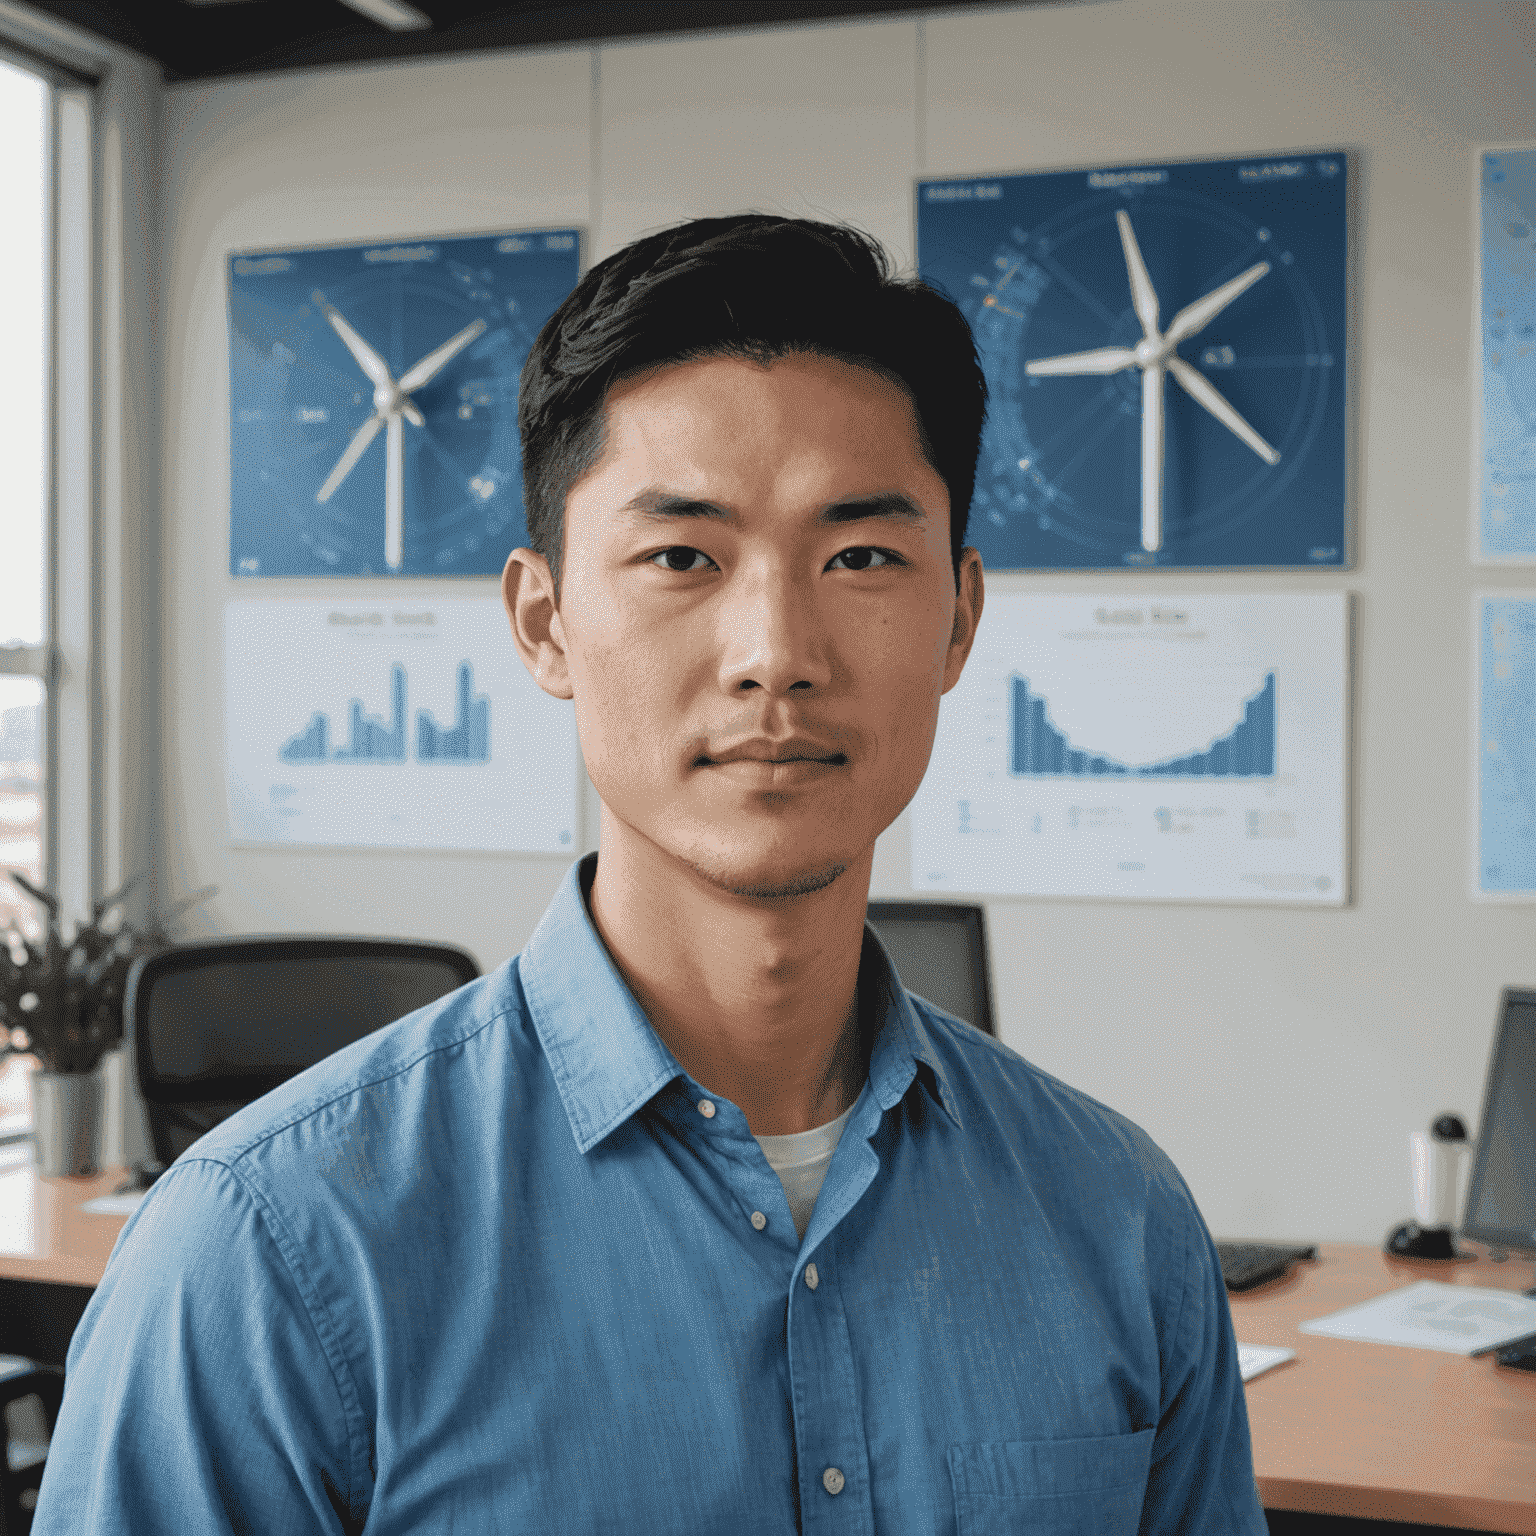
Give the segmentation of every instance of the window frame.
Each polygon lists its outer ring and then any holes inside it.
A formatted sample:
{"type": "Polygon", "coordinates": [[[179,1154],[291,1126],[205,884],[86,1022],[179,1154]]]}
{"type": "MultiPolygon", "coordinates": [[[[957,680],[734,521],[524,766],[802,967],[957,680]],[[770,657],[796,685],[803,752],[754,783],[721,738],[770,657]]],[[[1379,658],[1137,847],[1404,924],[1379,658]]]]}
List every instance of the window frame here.
{"type": "MultiPolygon", "coordinates": [[[[66,933],[104,893],[141,871],[150,875],[133,893],[126,915],[136,922],[154,905],[159,703],[157,602],[159,421],[155,371],[154,300],[158,288],[155,201],[161,71],[155,62],[56,19],[0,5],[0,58],[43,79],[48,89],[48,429],[46,445],[44,639],[39,645],[0,647],[0,673],[39,677],[43,686],[42,883],[59,897],[66,933]]],[[[143,1156],[148,1143],[132,1071],[130,1049],[107,1053],[102,1166],[143,1156]]],[[[0,1134],[0,1159],[32,1136],[28,1129],[0,1134]]],[[[19,1058],[0,1058],[0,1070],[19,1058]]]]}
{"type": "MultiPolygon", "coordinates": [[[[14,47],[0,45],[0,60],[40,80],[46,90],[43,153],[45,273],[43,365],[47,415],[44,427],[42,578],[43,637],[39,643],[0,645],[0,675],[34,677],[41,683],[40,752],[42,759],[39,874],[43,889],[56,887],[60,871],[61,731],[66,654],[60,625],[68,606],[63,588],[76,573],[61,570],[62,525],[78,523],[80,499],[90,502],[89,446],[95,434],[93,410],[78,425],[64,422],[67,391],[91,384],[94,295],[89,277],[94,239],[93,175],[90,160],[92,90],[71,72],[14,47]]],[[[0,1133],[0,1147],[31,1139],[32,1127],[0,1133]]],[[[13,1055],[6,1054],[6,1070],[14,1067],[13,1055]]]]}

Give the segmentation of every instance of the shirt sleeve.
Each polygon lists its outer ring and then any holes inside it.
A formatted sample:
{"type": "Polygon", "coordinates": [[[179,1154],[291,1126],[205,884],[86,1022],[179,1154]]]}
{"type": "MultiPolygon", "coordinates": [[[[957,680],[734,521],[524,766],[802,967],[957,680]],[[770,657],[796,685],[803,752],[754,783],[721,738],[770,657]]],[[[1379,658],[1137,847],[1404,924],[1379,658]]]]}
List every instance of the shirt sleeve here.
{"type": "Polygon", "coordinates": [[[365,1438],[352,1379],[312,1287],[285,1255],[295,1252],[279,1219],[229,1166],[207,1159],[182,1162],[161,1176],[125,1226],[68,1348],[63,1402],[48,1452],[32,1527],[33,1536],[66,1536],[85,1531],[122,1536],[156,1533],[342,1533],[362,1530],[370,1491],[365,1438]]]}
{"type": "Polygon", "coordinates": [[[1172,1268],[1159,1327],[1162,1350],[1162,1383],[1159,1420],[1138,1536],[1268,1536],[1268,1527],[1253,1469],[1250,1430],[1234,1332],[1218,1252],[1188,1187],[1169,1162],[1173,1215],[1172,1268]]]}

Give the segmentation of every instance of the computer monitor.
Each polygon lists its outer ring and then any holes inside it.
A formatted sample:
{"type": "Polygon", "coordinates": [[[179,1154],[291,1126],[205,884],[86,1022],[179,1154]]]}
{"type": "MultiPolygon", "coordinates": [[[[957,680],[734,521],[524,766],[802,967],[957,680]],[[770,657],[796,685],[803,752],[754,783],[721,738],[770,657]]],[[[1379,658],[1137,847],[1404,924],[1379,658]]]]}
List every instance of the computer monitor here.
{"type": "Polygon", "coordinates": [[[980,906],[930,902],[870,901],[866,918],[888,953],[904,988],[995,1037],[983,910],[980,906]]]}
{"type": "Polygon", "coordinates": [[[1506,988],[1502,994],[1499,1024],[1490,1058],[1461,1233],[1470,1239],[1497,1247],[1536,1255],[1536,991],[1506,988]]]}

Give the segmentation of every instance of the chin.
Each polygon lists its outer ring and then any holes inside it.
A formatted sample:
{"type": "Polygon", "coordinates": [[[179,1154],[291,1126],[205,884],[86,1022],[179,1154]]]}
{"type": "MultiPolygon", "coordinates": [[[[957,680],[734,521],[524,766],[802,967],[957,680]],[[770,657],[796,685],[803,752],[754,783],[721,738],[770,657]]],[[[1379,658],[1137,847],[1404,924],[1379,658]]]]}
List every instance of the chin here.
{"type": "Polygon", "coordinates": [[[679,857],[702,879],[733,896],[757,900],[787,900],[812,894],[827,888],[845,874],[852,861],[845,857],[770,856],[754,858],[750,856],[699,849],[679,853],[679,857]]]}

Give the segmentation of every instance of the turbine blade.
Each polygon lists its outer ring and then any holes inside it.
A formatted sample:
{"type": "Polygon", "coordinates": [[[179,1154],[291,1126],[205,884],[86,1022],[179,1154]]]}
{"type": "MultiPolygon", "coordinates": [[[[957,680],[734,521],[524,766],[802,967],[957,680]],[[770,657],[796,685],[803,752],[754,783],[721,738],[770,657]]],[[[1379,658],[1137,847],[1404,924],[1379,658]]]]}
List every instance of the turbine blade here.
{"type": "Polygon", "coordinates": [[[321,503],[328,501],[360,458],[379,430],[382,423],[380,416],[376,414],[369,418],[357,432],[316,495],[316,502],[321,503]]]}
{"type": "Polygon", "coordinates": [[[422,358],[402,375],[398,386],[402,393],[409,393],[427,383],[461,350],[487,329],[484,319],[477,319],[443,344],[422,358]]]}
{"type": "Polygon", "coordinates": [[[1029,361],[1026,365],[1026,373],[1036,376],[1057,375],[1111,374],[1136,364],[1136,353],[1129,348],[1107,347],[1079,353],[1029,361]]]}
{"type": "Polygon", "coordinates": [[[1269,464],[1278,464],[1281,454],[1265,441],[1241,415],[1200,372],[1178,357],[1170,355],[1166,364],[1184,390],[1269,464]]]}
{"type": "Polygon", "coordinates": [[[1170,344],[1175,345],[1202,329],[1211,319],[1243,292],[1271,270],[1270,263],[1264,260],[1181,310],[1171,323],[1165,338],[1170,344]]]}
{"type": "Polygon", "coordinates": [[[1126,262],[1134,308],[1147,337],[1156,337],[1158,333],[1159,302],[1139,249],[1128,214],[1122,208],[1116,215],[1126,262]]]}

